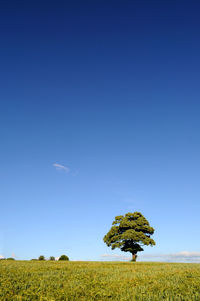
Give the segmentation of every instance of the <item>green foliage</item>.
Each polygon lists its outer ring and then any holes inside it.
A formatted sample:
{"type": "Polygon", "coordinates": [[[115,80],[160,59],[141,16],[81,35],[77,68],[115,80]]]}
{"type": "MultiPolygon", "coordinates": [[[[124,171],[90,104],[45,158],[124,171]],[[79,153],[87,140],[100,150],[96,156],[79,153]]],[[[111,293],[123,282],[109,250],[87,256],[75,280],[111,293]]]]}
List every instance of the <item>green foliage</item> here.
{"type": "Polygon", "coordinates": [[[65,260],[63,261],[69,261],[69,257],[66,255],[62,255],[59,257],[59,261],[65,260]]]}
{"type": "Polygon", "coordinates": [[[128,213],[123,216],[123,215],[115,217],[115,221],[111,224],[113,225],[108,233],[104,237],[104,241],[110,248],[110,245],[112,249],[119,248],[122,250],[120,251],[130,252],[133,256],[133,261],[135,261],[137,252],[143,251],[142,246],[147,245],[151,245],[151,246],[155,245],[155,241],[150,237],[154,232],[154,228],[152,228],[146,218],[139,212],[135,212],[133,213],[128,213]]]}
{"type": "Polygon", "coordinates": [[[10,258],[6,258],[6,260],[15,260],[15,258],[9,257],[10,258]]]}
{"type": "Polygon", "coordinates": [[[50,256],[49,260],[51,261],[55,261],[55,257],[54,256],[50,256]]]}
{"type": "Polygon", "coordinates": [[[47,261],[44,263],[39,261],[35,262],[29,261],[16,261],[12,262],[5,260],[0,261],[0,300],[5,301],[25,301],[29,300],[38,301],[55,301],[74,300],[105,301],[109,300],[114,301],[158,301],[162,300],[169,301],[187,301],[200,300],[200,264],[154,263],[148,263],[140,262],[133,264],[129,263],[97,262],[68,262],[68,263],[60,261],[55,262],[47,261]]]}
{"type": "Polygon", "coordinates": [[[45,260],[45,257],[42,255],[40,255],[38,259],[38,260],[43,261],[45,260]]]}

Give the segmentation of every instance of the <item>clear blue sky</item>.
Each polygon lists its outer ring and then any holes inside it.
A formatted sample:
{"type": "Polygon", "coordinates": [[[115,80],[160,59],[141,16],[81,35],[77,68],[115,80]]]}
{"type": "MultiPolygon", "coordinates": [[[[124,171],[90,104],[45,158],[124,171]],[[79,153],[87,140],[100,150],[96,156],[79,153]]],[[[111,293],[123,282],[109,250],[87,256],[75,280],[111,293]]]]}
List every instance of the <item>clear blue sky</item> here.
{"type": "Polygon", "coordinates": [[[1,3],[0,16],[0,182],[1,217],[0,222],[0,255],[7,257],[13,254],[20,259],[35,258],[42,254],[46,256],[66,254],[73,260],[102,260],[102,254],[130,255],[117,251],[111,251],[101,240],[109,229],[115,216],[135,211],[142,212],[155,229],[156,248],[146,248],[144,254],[178,254],[183,251],[200,253],[200,221],[199,217],[200,207],[200,56],[200,4],[196,1],[19,1],[5,1],[1,3]]]}

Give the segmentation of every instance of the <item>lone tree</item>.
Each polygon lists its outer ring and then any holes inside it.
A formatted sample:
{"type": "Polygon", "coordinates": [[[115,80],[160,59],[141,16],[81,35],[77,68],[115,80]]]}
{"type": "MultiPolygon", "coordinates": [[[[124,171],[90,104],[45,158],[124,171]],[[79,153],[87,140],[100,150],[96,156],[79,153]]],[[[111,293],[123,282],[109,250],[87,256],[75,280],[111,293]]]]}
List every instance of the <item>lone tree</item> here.
{"type": "Polygon", "coordinates": [[[115,221],[113,221],[112,226],[109,232],[105,235],[103,239],[106,244],[113,249],[118,248],[125,252],[130,252],[132,255],[132,261],[136,261],[137,256],[137,252],[143,251],[143,246],[147,245],[151,245],[151,246],[155,245],[155,241],[150,237],[154,232],[154,228],[150,226],[150,225],[146,218],[139,212],[135,212],[133,213],[128,213],[123,216],[123,215],[115,217],[115,221]]]}

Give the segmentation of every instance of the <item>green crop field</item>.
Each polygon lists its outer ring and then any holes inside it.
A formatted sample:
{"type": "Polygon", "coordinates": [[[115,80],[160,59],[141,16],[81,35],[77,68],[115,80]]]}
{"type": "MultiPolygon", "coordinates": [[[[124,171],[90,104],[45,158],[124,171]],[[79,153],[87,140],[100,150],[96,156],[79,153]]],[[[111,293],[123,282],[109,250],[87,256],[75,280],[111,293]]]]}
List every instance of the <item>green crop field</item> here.
{"type": "Polygon", "coordinates": [[[200,264],[164,263],[143,263],[139,262],[135,263],[99,262],[59,262],[19,261],[10,261],[2,260],[0,263],[0,300],[117,300],[200,300],[200,264]]]}

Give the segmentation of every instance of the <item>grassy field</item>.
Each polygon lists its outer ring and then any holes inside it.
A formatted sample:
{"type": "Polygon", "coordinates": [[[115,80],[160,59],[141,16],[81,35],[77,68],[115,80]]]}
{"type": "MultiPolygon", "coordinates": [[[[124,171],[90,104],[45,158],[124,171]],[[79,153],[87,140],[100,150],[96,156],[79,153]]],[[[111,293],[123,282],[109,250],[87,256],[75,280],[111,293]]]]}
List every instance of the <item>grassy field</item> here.
{"type": "Polygon", "coordinates": [[[177,300],[200,300],[200,264],[185,264],[163,263],[138,263],[84,262],[67,262],[9,261],[4,260],[0,262],[0,300],[99,300],[177,300]]]}

